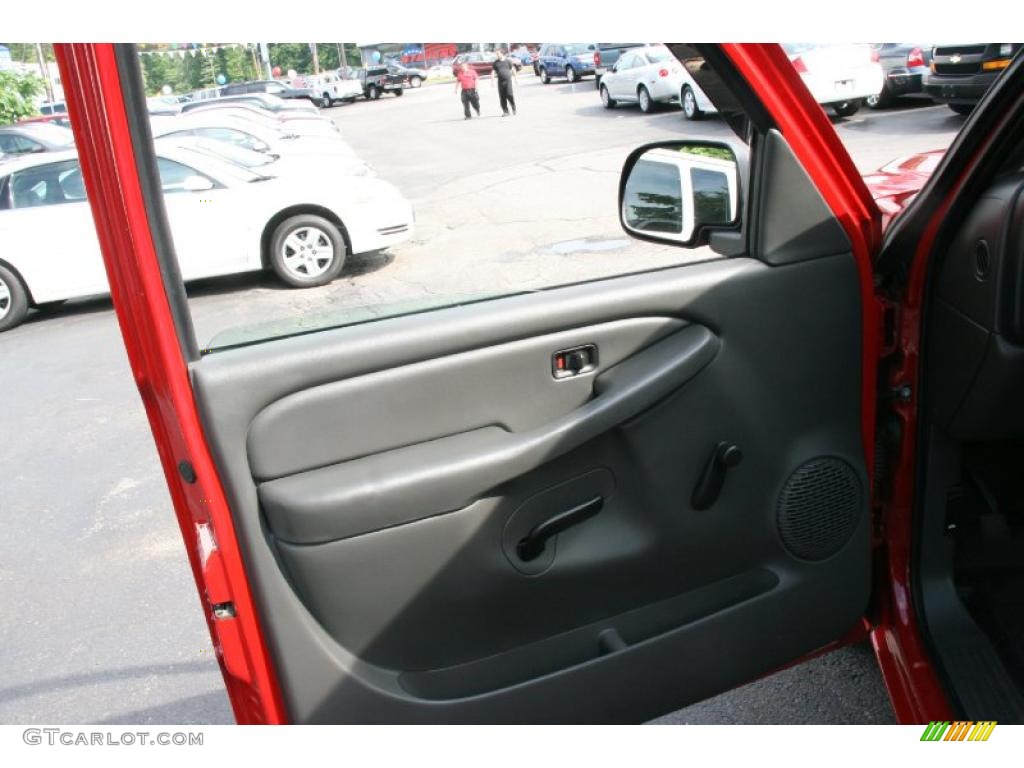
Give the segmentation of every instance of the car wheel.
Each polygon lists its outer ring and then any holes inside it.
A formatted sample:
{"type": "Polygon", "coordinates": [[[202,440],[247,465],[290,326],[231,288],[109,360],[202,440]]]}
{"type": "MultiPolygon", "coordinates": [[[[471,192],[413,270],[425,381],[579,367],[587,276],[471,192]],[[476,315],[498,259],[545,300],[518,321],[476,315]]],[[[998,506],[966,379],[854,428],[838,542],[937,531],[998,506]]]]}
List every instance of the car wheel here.
{"type": "Polygon", "coordinates": [[[638,90],[638,99],[640,108],[643,113],[648,113],[652,112],[654,108],[654,104],[645,86],[641,86],[638,90]]]}
{"type": "Polygon", "coordinates": [[[965,116],[971,114],[974,108],[974,105],[966,104],[948,104],[949,108],[959,115],[963,115],[965,116]]]}
{"type": "Polygon", "coordinates": [[[422,78],[417,76],[413,76],[410,80],[410,85],[414,88],[419,88],[422,84],[422,78]]]}
{"type": "Polygon", "coordinates": [[[867,97],[864,101],[865,105],[871,109],[880,109],[885,108],[891,105],[895,99],[886,82],[879,93],[867,97]]]}
{"type": "Polygon", "coordinates": [[[839,117],[849,117],[859,111],[861,104],[861,100],[852,100],[832,104],[831,106],[835,114],[839,117]]]}
{"type": "Polygon", "coordinates": [[[616,101],[611,98],[607,87],[603,83],[600,89],[600,95],[603,106],[607,109],[613,109],[616,105],[616,101]]]}
{"type": "Polygon", "coordinates": [[[540,72],[540,77],[543,84],[549,84],[551,81],[546,69],[542,67],[539,72],[540,72]]]}
{"type": "Polygon", "coordinates": [[[574,68],[571,66],[566,67],[566,78],[569,83],[575,83],[578,78],[574,68]]]}
{"type": "Polygon", "coordinates": [[[380,94],[380,90],[375,86],[370,86],[368,90],[368,96],[371,100],[375,100],[379,98],[380,94]]]}
{"type": "Polygon", "coordinates": [[[680,102],[684,117],[688,120],[699,120],[702,116],[702,112],[697,102],[695,95],[689,85],[684,85],[680,97],[680,102]]]}
{"type": "Polygon", "coordinates": [[[311,287],[327,284],[340,274],[346,257],[345,241],[337,227],[325,218],[309,214],[290,217],[278,225],[271,240],[270,263],[278,277],[285,283],[294,287],[311,287]]]}
{"type": "Polygon", "coordinates": [[[321,101],[321,108],[329,108],[333,106],[333,101],[329,93],[323,93],[321,101]]]}
{"type": "Polygon", "coordinates": [[[21,324],[27,314],[29,306],[28,294],[20,279],[11,271],[0,264],[0,332],[7,331],[21,324]]]}
{"type": "Polygon", "coordinates": [[[403,89],[397,89],[393,91],[393,92],[396,97],[399,97],[403,95],[403,89]]]}

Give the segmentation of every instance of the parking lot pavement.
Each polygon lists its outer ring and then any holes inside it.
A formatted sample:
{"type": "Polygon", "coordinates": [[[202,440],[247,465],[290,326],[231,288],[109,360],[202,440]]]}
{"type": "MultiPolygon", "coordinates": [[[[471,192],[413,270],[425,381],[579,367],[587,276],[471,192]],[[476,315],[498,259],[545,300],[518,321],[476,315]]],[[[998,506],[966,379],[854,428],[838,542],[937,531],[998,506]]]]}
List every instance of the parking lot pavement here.
{"type": "MultiPolygon", "coordinates": [[[[232,720],[148,428],[108,300],[94,298],[33,315],[25,325],[0,336],[0,375],[5,439],[0,440],[0,510],[7,533],[0,541],[0,722],[123,722],[164,723],[227,722],[232,720]]],[[[684,136],[727,136],[720,120],[686,123],[676,108],[644,116],[636,108],[602,109],[592,83],[543,85],[526,75],[519,86],[519,116],[502,119],[488,83],[483,83],[484,119],[464,121],[452,85],[433,85],[371,103],[361,102],[328,110],[351,145],[417,204],[418,231],[414,240],[390,251],[352,258],[339,281],[307,292],[283,289],[269,276],[253,275],[207,281],[190,286],[191,304],[201,342],[243,324],[398,301],[456,294],[510,291],[664,264],[694,255],[626,240],[617,224],[613,205],[619,166],[631,148],[646,141],[684,136]]],[[[892,716],[870,653],[856,647],[831,654],[673,714],[665,722],[887,722],[892,716]]],[[[871,170],[900,155],[946,146],[963,120],[943,107],[904,106],[891,112],[863,112],[836,125],[862,171],[871,170]]]]}

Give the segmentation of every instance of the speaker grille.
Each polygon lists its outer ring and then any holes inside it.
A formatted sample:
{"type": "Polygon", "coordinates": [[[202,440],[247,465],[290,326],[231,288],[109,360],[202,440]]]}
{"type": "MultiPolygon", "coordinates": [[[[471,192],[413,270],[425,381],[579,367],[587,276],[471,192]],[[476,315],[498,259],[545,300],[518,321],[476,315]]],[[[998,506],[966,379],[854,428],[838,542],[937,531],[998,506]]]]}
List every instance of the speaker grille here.
{"type": "Polygon", "coordinates": [[[786,482],[778,502],[777,515],[779,534],[786,548],[795,556],[810,561],[822,560],[838,552],[853,534],[861,513],[861,486],[856,473],[850,465],[838,458],[823,457],[806,462],[794,471],[786,482]]]}

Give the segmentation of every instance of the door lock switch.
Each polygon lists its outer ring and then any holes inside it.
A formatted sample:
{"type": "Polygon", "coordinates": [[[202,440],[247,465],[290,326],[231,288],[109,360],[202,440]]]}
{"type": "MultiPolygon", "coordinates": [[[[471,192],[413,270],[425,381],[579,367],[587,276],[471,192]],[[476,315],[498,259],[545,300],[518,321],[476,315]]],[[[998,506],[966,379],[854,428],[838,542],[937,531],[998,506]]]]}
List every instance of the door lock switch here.
{"type": "Polygon", "coordinates": [[[585,345],[554,353],[552,360],[552,373],[555,379],[560,379],[575,376],[592,371],[597,367],[597,348],[593,345],[585,345]]]}

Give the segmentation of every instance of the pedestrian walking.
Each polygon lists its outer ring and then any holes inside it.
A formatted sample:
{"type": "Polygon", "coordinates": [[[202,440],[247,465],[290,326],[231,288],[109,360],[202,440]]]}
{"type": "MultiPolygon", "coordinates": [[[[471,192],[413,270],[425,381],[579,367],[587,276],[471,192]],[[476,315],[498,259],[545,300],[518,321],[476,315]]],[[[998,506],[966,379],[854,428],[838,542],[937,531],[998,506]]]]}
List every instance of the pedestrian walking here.
{"type": "Polygon", "coordinates": [[[493,75],[492,80],[492,87],[497,84],[500,106],[504,117],[509,115],[509,107],[511,107],[511,114],[516,115],[516,108],[513,85],[513,80],[517,78],[516,70],[513,64],[506,56],[504,50],[498,49],[496,59],[492,64],[493,75]]]}
{"type": "Polygon", "coordinates": [[[471,119],[470,106],[476,113],[477,117],[480,117],[480,102],[477,87],[478,74],[465,62],[461,62],[456,67],[455,73],[456,81],[455,91],[458,95],[461,90],[461,99],[464,111],[464,120],[471,119]]]}

